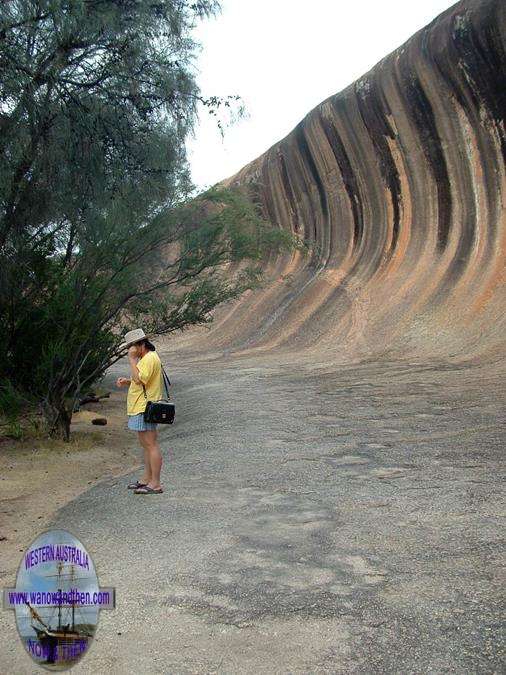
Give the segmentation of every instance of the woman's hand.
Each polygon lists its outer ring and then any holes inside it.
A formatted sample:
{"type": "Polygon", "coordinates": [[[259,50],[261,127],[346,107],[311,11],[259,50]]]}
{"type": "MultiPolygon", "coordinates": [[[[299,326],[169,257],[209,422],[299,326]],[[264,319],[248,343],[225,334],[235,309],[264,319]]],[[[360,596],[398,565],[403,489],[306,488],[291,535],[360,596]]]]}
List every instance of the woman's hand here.
{"type": "Polygon", "coordinates": [[[117,381],[116,382],[116,386],[119,388],[130,385],[130,379],[123,377],[118,377],[117,381]]]}

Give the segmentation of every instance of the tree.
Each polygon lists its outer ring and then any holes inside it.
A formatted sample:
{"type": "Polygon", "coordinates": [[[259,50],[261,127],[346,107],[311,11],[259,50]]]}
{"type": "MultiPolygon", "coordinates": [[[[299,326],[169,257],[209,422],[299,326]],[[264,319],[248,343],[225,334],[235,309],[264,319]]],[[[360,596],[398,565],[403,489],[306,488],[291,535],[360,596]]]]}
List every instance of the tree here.
{"type": "Polygon", "coordinates": [[[239,97],[202,99],[190,64],[196,45],[189,35],[195,21],[219,11],[215,0],[66,0],[23,0],[4,3],[0,9],[0,65],[3,75],[0,85],[0,321],[6,337],[8,359],[2,363],[3,375],[21,391],[42,404],[50,433],[68,440],[72,409],[83,388],[97,379],[120,356],[118,326],[127,329],[139,321],[160,334],[209,320],[213,307],[260,283],[260,267],[241,264],[248,259],[259,260],[271,246],[292,247],[302,244],[264,221],[248,197],[236,191],[212,189],[198,196],[190,179],[184,141],[195,125],[198,101],[213,110],[239,97]]]}

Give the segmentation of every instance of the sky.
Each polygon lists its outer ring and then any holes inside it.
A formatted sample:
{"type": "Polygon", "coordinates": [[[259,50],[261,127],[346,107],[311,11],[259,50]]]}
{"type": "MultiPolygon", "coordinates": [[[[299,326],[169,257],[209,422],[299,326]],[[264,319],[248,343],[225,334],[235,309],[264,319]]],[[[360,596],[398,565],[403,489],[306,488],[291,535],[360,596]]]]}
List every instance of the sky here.
{"type": "Polygon", "coordinates": [[[451,0],[428,0],[418,3],[401,0],[355,0],[348,2],[332,0],[221,0],[222,12],[215,17],[200,21],[191,35],[201,46],[195,65],[198,83],[203,97],[240,95],[248,117],[235,121],[223,113],[224,139],[220,134],[215,118],[200,105],[195,137],[189,137],[186,144],[193,182],[202,190],[232,175],[288,134],[307,113],[325,99],[347,87],[445,10],[456,3],[451,0]]]}

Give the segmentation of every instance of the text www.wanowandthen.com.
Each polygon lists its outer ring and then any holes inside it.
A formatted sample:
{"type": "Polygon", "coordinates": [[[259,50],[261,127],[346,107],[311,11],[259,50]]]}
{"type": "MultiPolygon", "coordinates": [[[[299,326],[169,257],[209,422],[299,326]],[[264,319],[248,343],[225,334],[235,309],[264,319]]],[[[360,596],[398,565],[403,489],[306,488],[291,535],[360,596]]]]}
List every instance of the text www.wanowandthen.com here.
{"type": "Polygon", "coordinates": [[[33,606],[42,605],[65,605],[69,604],[84,605],[109,605],[111,601],[111,596],[110,591],[81,591],[75,587],[66,591],[59,590],[55,591],[9,591],[9,602],[11,606],[24,605],[28,603],[33,606]]]}

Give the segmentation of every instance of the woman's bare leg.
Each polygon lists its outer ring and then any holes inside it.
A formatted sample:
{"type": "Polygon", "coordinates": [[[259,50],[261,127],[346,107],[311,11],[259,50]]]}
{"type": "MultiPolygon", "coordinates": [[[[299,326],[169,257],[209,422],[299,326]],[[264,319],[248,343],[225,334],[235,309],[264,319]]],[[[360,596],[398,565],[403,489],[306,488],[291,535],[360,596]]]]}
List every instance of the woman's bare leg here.
{"type": "Polygon", "coordinates": [[[144,435],[144,443],[147,448],[150,470],[150,480],[148,484],[151,488],[156,489],[160,488],[160,475],[162,464],[162,457],[158,443],[157,430],[150,431],[138,432],[144,435]]]}
{"type": "Polygon", "coordinates": [[[147,432],[138,432],[139,442],[143,450],[144,472],[142,477],[138,482],[145,484],[149,484],[152,478],[151,471],[149,451],[146,443],[144,435],[147,432]]]}

